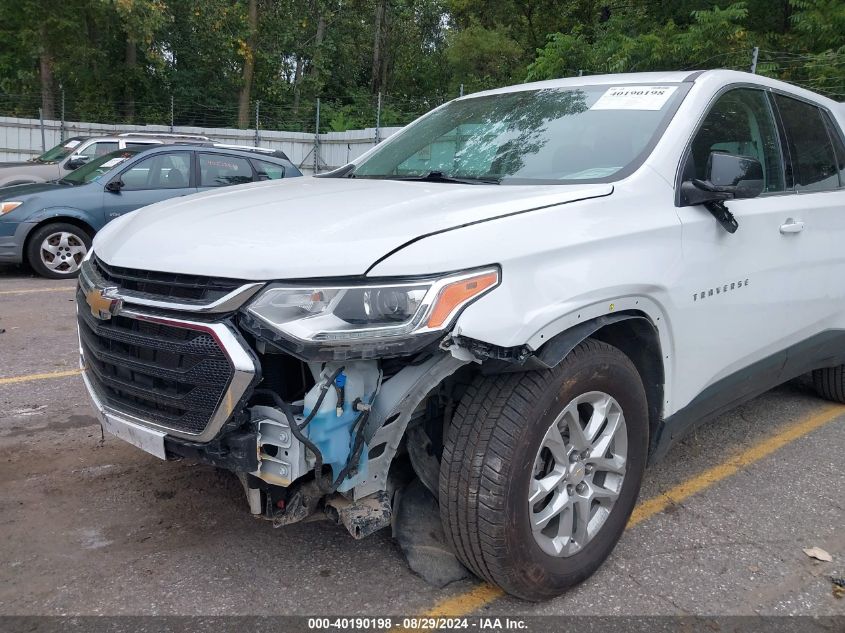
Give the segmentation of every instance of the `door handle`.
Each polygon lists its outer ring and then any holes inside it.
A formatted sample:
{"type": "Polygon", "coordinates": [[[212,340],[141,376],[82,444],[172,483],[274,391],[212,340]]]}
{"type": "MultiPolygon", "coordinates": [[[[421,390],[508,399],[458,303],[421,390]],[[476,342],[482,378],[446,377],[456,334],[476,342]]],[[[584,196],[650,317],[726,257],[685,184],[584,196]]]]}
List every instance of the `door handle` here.
{"type": "Polygon", "coordinates": [[[803,231],[805,227],[805,223],[803,221],[793,220],[792,218],[788,218],[785,223],[780,226],[780,234],[790,234],[799,233],[803,231]]]}

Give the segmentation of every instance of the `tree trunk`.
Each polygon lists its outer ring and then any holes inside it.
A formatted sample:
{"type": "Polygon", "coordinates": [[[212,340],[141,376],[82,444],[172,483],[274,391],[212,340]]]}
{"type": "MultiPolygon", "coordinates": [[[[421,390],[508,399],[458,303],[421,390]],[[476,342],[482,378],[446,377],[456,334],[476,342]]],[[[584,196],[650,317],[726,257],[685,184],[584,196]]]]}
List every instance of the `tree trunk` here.
{"type": "Polygon", "coordinates": [[[381,75],[379,87],[379,91],[383,92],[387,91],[389,73],[392,61],[388,53],[390,49],[391,41],[391,14],[386,1],[385,4],[385,10],[382,22],[383,26],[381,47],[382,51],[381,58],[381,75]]]}
{"type": "Polygon", "coordinates": [[[134,40],[127,37],[126,44],[125,58],[126,72],[125,101],[126,99],[125,117],[127,123],[133,123],[135,116],[135,105],[134,83],[136,79],[135,74],[137,63],[137,46],[134,40]]]}
{"type": "Polygon", "coordinates": [[[309,72],[310,75],[316,77],[318,74],[321,64],[321,47],[325,37],[326,21],[325,17],[321,14],[318,18],[317,24],[317,28],[314,40],[314,54],[312,58],[312,63],[309,72]]]}
{"type": "Polygon", "coordinates": [[[238,124],[239,128],[247,128],[249,123],[249,111],[251,92],[253,81],[258,32],[258,0],[249,0],[248,7],[248,19],[249,33],[247,38],[242,78],[242,84],[239,97],[238,124]]]}
{"type": "Polygon", "coordinates": [[[297,54],[294,79],[294,101],[293,106],[295,115],[298,111],[301,97],[301,89],[300,84],[302,79],[303,69],[303,58],[297,54]]]}
{"type": "Polygon", "coordinates": [[[48,119],[55,119],[55,107],[54,78],[53,74],[54,60],[49,50],[48,46],[49,38],[43,23],[40,30],[41,44],[41,48],[39,58],[39,68],[41,95],[41,105],[43,118],[48,119]]]}
{"type": "Polygon", "coordinates": [[[785,34],[789,31],[791,26],[792,6],[790,0],[785,0],[782,4],[782,9],[783,17],[781,33],[785,34]]]}
{"type": "Polygon", "coordinates": [[[382,88],[384,61],[384,43],[386,14],[387,12],[387,0],[378,0],[376,6],[374,24],[374,36],[373,55],[371,77],[371,90],[374,94],[380,92],[382,88]]]}

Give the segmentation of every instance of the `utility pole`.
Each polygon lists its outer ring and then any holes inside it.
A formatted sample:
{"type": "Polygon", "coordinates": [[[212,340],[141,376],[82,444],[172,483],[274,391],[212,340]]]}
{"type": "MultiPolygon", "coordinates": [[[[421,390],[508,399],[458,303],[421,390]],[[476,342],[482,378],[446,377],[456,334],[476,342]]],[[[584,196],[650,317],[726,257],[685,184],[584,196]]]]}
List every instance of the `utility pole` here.
{"type": "Polygon", "coordinates": [[[314,140],[313,172],[316,175],[319,169],[319,147],[320,113],[320,99],[318,96],[316,103],[316,120],[314,140]]]}
{"type": "Polygon", "coordinates": [[[378,96],[377,107],[376,119],[375,138],[375,144],[379,144],[380,140],[380,117],[382,105],[382,94],[379,90],[378,96]]]}
{"type": "Polygon", "coordinates": [[[61,111],[60,134],[60,142],[64,142],[65,138],[65,92],[63,87],[60,83],[61,103],[61,111]]]}
{"type": "Polygon", "coordinates": [[[170,132],[173,133],[174,131],[174,97],[171,93],[170,102],[170,132]]]}
{"type": "Polygon", "coordinates": [[[750,71],[752,74],[756,74],[757,65],[758,63],[759,47],[754,46],[752,54],[752,59],[750,71]]]}
{"type": "Polygon", "coordinates": [[[46,151],[46,147],[45,132],[43,114],[43,110],[40,106],[38,110],[39,114],[41,137],[42,153],[46,151]]]}
{"type": "Polygon", "coordinates": [[[256,100],[255,119],[255,145],[259,146],[260,141],[259,124],[260,118],[259,120],[260,106],[260,100],[256,100]]]}

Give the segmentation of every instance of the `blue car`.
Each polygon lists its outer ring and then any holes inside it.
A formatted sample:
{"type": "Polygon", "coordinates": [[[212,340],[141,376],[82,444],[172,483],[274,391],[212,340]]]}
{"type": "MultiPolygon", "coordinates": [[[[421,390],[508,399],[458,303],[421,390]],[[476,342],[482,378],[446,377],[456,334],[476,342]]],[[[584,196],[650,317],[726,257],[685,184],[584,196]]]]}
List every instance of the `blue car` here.
{"type": "Polygon", "coordinates": [[[55,279],[75,277],[96,232],[112,219],[149,204],[218,187],[264,180],[302,176],[301,172],[280,152],[255,149],[236,149],[220,146],[168,145],[151,149],[127,148],[101,156],[57,181],[0,187],[0,263],[28,263],[39,275],[55,279]]]}

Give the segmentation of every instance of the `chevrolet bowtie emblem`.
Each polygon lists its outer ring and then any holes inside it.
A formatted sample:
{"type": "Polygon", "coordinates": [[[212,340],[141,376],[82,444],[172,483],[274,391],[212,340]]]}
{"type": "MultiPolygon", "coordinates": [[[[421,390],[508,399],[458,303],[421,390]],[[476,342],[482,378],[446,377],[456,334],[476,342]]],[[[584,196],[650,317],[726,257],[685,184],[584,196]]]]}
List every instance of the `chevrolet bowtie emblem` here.
{"type": "Polygon", "coordinates": [[[89,288],[85,293],[85,298],[93,316],[99,319],[108,320],[119,311],[123,303],[122,299],[110,297],[106,294],[117,289],[111,288],[102,289],[98,288],[89,288]]]}

